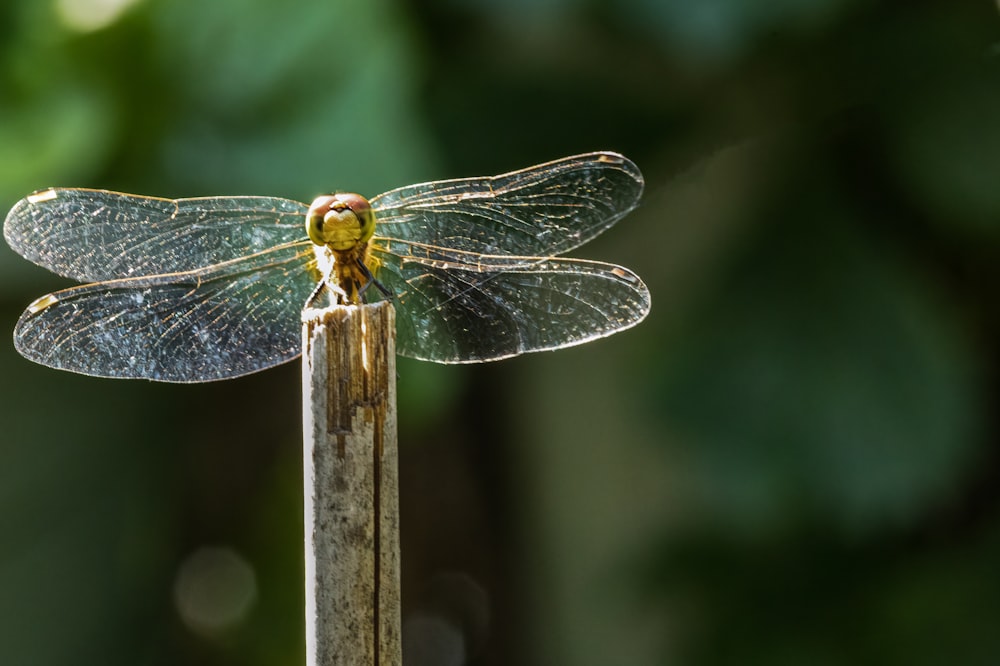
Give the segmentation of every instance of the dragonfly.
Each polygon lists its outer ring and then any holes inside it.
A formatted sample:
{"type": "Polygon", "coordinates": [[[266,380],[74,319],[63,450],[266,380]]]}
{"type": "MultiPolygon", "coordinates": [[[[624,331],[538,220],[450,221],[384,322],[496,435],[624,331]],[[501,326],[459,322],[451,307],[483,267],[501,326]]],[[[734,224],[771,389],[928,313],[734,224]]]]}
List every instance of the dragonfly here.
{"type": "Polygon", "coordinates": [[[356,194],[323,195],[310,205],[283,198],[260,196],[222,196],[170,199],[83,188],[53,188],[36,191],[13,206],[3,225],[7,243],[26,259],[81,284],[46,295],[31,302],[16,324],[13,343],[22,356],[49,367],[95,376],[189,383],[228,379],[260,371],[297,358],[301,351],[301,311],[325,289],[333,301],[350,305],[391,299],[396,309],[398,354],[441,363],[481,362],[576,345],[632,327],[650,312],[650,294],[644,282],[628,268],[597,261],[560,257],[603,232],[637,206],[645,183],[633,162],[614,152],[595,152],[561,159],[496,176],[443,180],[399,187],[368,200],[356,194]]]}

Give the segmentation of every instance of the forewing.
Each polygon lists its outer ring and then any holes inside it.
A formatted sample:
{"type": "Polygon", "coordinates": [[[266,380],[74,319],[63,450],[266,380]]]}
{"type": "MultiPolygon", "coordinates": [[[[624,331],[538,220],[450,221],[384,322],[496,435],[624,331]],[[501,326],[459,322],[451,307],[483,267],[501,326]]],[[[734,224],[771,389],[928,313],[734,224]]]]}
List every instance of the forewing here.
{"type": "Polygon", "coordinates": [[[4,225],[4,234],[9,245],[25,258],[58,274],[80,281],[100,281],[194,270],[253,254],[304,238],[303,220],[307,207],[302,203],[274,197],[213,197],[171,200],[99,190],[54,188],[39,191],[18,202],[9,212],[4,225]]]}
{"type": "Polygon", "coordinates": [[[494,177],[457,179],[406,186],[375,197],[371,202],[377,217],[376,235],[386,240],[412,241],[469,252],[491,255],[548,256],[564,253],[584,243],[611,226],[636,206],[643,190],[643,180],[637,166],[617,153],[599,152],[569,157],[494,177]]]}
{"type": "Polygon", "coordinates": [[[15,346],[26,358],[51,367],[101,377],[140,378],[171,382],[198,382],[224,379],[252,373],[293,359],[300,354],[300,311],[316,283],[315,263],[309,242],[288,245],[205,270],[159,276],[118,280],[71,288],[37,299],[20,318],[15,330],[15,346]]]}
{"type": "Polygon", "coordinates": [[[377,278],[394,293],[397,327],[397,351],[405,356],[444,363],[460,363],[496,360],[528,352],[556,349],[603,337],[635,325],[644,318],[650,307],[649,292],[638,276],[624,268],[605,263],[572,259],[473,255],[424,245],[396,242],[384,246],[380,240],[372,249],[378,261],[377,278]]]}

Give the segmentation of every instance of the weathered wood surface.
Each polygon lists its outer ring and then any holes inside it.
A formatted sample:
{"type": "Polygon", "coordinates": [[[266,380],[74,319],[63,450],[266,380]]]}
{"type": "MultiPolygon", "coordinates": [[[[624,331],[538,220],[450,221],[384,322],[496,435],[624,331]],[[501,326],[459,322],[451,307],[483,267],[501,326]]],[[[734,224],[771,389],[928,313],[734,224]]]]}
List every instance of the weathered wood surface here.
{"type": "Polygon", "coordinates": [[[382,302],[369,305],[308,309],[303,312],[304,482],[306,567],[306,629],[307,665],[312,666],[401,665],[400,574],[396,409],[395,326],[392,303],[382,302]]]}

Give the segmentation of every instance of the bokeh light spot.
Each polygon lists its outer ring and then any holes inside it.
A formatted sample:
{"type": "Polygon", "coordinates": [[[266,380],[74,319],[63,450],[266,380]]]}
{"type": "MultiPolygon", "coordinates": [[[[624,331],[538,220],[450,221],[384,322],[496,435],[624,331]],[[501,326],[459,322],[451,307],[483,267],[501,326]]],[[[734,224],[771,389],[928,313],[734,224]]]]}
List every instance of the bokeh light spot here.
{"type": "Polygon", "coordinates": [[[56,0],[55,7],[58,15],[65,25],[71,29],[81,32],[89,32],[99,30],[113,24],[125,11],[138,2],[138,0],[56,0]]]}
{"type": "Polygon", "coordinates": [[[189,628],[200,634],[214,634],[229,628],[243,620],[256,599],[256,583],[254,571],[248,562],[232,549],[223,547],[203,547],[188,556],[179,569],[175,580],[174,589],[175,604],[182,619],[189,628]]]}

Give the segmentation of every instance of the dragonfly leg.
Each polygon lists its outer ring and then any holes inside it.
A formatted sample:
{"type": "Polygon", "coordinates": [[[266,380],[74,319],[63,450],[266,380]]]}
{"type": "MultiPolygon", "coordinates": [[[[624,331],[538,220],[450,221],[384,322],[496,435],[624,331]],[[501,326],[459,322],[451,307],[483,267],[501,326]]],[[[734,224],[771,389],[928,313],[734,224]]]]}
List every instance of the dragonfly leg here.
{"type": "Polygon", "coordinates": [[[337,285],[329,280],[325,278],[318,282],[316,286],[307,299],[304,306],[306,308],[314,307],[321,293],[325,290],[329,290],[331,294],[336,296],[336,302],[347,303],[347,295],[345,291],[337,285]]]}
{"type": "Polygon", "coordinates": [[[324,281],[331,294],[336,296],[336,299],[331,298],[331,304],[335,303],[346,304],[350,303],[348,293],[337,283],[331,278],[324,280],[324,281]]]}
{"type": "Polygon", "coordinates": [[[358,291],[358,297],[363,300],[364,294],[371,285],[375,285],[378,290],[388,299],[393,299],[393,293],[374,277],[370,270],[365,264],[363,260],[359,258],[357,262],[362,274],[366,279],[365,284],[361,285],[358,291]]]}
{"type": "Polygon", "coordinates": [[[320,280],[307,299],[304,305],[304,308],[309,308],[313,307],[316,301],[319,297],[323,290],[326,285],[324,280],[320,280]]]}

